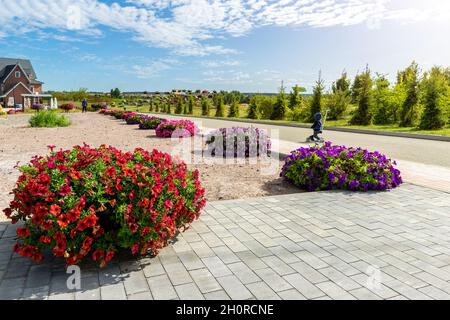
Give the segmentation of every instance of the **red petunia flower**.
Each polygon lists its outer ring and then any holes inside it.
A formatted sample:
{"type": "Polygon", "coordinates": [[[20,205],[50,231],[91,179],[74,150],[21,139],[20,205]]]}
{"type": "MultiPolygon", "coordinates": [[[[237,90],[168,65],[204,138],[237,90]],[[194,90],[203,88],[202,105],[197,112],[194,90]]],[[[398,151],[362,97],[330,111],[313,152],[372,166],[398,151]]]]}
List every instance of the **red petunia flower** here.
{"type": "Polygon", "coordinates": [[[104,255],[104,251],[99,249],[97,250],[95,250],[92,255],[92,259],[95,261],[99,261],[99,260],[103,259],[104,255]]]}
{"type": "Polygon", "coordinates": [[[59,205],[55,204],[52,204],[50,207],[50,213],[55,216],[57,216],[61,213],[61,209],[59,205]]]}
{"type": "Polygon", "coordinates": [[[51,238],[48,236],[42,235],[39,239],[40,242],[44,244],[50,244],[51,242],[51,238]]]}
{"type": "Polygon", "coordinates": [[[16,230],[16,235],[19,237],[24,238],[30,236],[31,234],[28,228],[26,227],[21,227],[16,230]]]}
{"type": "Polygon", "coordinates": [[[65,216],[64,214],[59,216],[57,221],[59,226],[62,228],[64,228],[68,226],[70,222],[66,215],[65,216]]]}
{"type": "Polygon", "coordinates": [[[89,237],[88,237],[83,241],[82,245],[82,248],[86,250],[89,250],[93,242],[93,238],[89,237]]]}

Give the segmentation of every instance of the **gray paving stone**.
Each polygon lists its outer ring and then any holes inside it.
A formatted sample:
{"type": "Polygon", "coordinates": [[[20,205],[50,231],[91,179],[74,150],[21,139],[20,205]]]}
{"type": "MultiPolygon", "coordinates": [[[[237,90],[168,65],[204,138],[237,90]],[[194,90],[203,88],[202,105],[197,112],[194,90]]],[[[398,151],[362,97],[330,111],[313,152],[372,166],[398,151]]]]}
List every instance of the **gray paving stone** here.
{"type": "Polygon", "coordinates": [[[166,272],[160,261],[158,257],[157,257],[150,259],[151,258],[146,258],[141,261],[141,266],[145,276],[148,277],[156,276],[165,274],[166,272]]]}
{"type": "Polygon", "coordinates": [[[221,277],[229,275],[233,275],[230,269],[216,256],[212,257],[204,258],[202,260],[205,265],[209,270],[215,277],[221,277]]]}
{"type": "Polygon", "coordinates": [[[30,288],[26,288],[23,290],[22,299],[27,300],[45,300],[48,298],[49,292],[49,287],[47,284],[46,286],[30,288]]]}
{"type": "Polygon", "coordinates": [[[239,280],[244,284],[248,284],[254,282],[260,281],[260,278],[245,264],[241,262],[236,262],[238,263],[229,264],[227,265],[228,267],[239,280]]]}
{"type": "Polygon", "coordinates": [[[142,270],[138,270],[134,271],[131,271],[126,274],[124,274],[123,279],[123,284],[124,284],[127,295],[130,295],[135,294],[141,292],[149,291],[149,288],[147,284],[146,279],[142,270]]]}
{"type": "Polygon", "coordinates": [[[144,292],[142,292],[130,295],[127,297],[129,301],[130,300],[153,300],[153,298],[152,294],[148,291],[144,292]]]}
{"type": "Polygon", "coordinates": [[[254,296],[256,299],[261,300],[280,300],[280,298],[266,283],[262,282],[254,282],[246,285],[246,286],[254,296]]]}
{"type": "Polygon", "coordinates": [[[35,265],[30,268],[25,285],[25,286],[29,288],[42,287],[48,285],[50,281],[51,273],[51,269],[49,265],[35,265]]]}
{"type": "Polygon", "coordinates": [[[155,300],[172,300],[178,298],[177,294],[174,288],[167,275],[161,275],[159,276],[151,277],[147,279],[152,295],[155,300]]]}
{"type": "Polygon", "coordinates": [[[68,292],[70,293],[51,293],[49,297],[48,296],[48,300],[75,300],[75,294],[72,292],[68,292]]]}
{"type": "Polygon", "coordinates": [[[304,277],[310,282],[314,284],[326,281],[327,279],[324,275],[309,265],[302,261],[294,263],[289,265],[293,268],[293,269],[299,273],[304,277]]]}
{"type": "Polygon", "coordinates": [[[434,299],[441,300],[450,300],[450,295],[447,293],[437,288],[430,285],[419,289],[417,289],[421,292],[434,299]]]}
{"type": "Polygon", "coordinates": [[[252,298],[253,296],[249,290],[241,283],[237,277],[233,275],[228,275],[230,276],[221,277],[217,278],[217,280],[232,300],[246,300],[252,298]]]}
{"type": "Polygon", "coordinates": [[[116,283],[112,284],[109,284],[105,285],[100,288],[101,296],[102,300],[126,300],[127,298],[124,285],[121,283],[116,283]]]}
{"type": "Polygon", "coordinates": [[[261,258],[263,262],[271,268],[281,276],[293,273],[296,271],[290,267],[279,258],[276,256],[267,256],[269,257],[265,257],[261,258]]]}
{"type": "Polygon", "coordinates": [[[204,294],[204,296],[206,300],[230,300],[230,298],[224,290],[218,290],[220,291],[216,291],[204,294]]]}
{"type": "Polygon", "coordinates": [[[335,300],[354,300],[355,298],[345,290],[340,287],[333,282],[329,281],[325,282],[324,282],[317,284],[317,287],[321,290],[327,295],[331,298],[335,300]]]}
{"type": "Polygon", "coordinates": [[[265,282],[276,292],[287,290],[292,288],[292,286],[285,280],[280,276],[273,270],[270,268],[264,268],[266,269],[262,269],[254,270],[257,275],[265,282]]]}
{"type": "Polygon", "coordinates": [[[164,267],[173,285],[177,285],[184,284],[192,282],[192,280],[188,272],[185,268],[183,264],[180,262],[175,262],[177,263],[172,263],[164,265],[164,267]]]}
{"type": "Polygon", "coordinates": [[[361,285],[356,282],[349,277],[345,275],[339,271],[331,267],[327,267],[329,268],[324,268],[319,270],[322,274],[338,285],[344,289],[348,291],[361,287],[361,285]]]}
{"type": "Polygon", "coordinates": [[[175,285],[175,289],[178,295],[181,300],[204,300],[204,297],[198,288],[194,283],[186,283],[188,284],[184,284],[176,286],[175,285]]]}
{"type": "Polygon", "coordinates": [[[204,268],[202,269],[198,269],[190,271],[190,274],[196,284],[199,288],[202,293],[206,293],[214,291],[220,290],[221,288],[220,284],[216,281],[216,279],[211,273],[208,269],[204,268]]]}
{"type": "Polygon", "coordinates": [[[211,257],[215,256],[214,252],[211,249],[204,241],[197,241],[199,242],[194,242],[190,243],[191,248],[193,249],[199,258],[204,258],[211,257]]]}
{"type": "Polygon", "coordinates": [[[241,261],[240,260],[238,256],[234,253],[226,246],[219,246],[217,247],[213,247],[212,249],[217,256],[226,264],[237,262],[241,261]]]}
{"type": "Polygon", "coordinates": [[[363,287],[349,291],[350,294],[360,300],[380,300],[381,298],[369,290],[363,287]]]}
{"type": "Polygon", "coordinates": [[[178,256],[184,265],[184,267],[188,270],[192,270],[197,269],[204,268],[204,265],[200,258],[198,257],[194,251],[186,251],[184,252],[178,253],[178,256]]]}
{"type": "Polygon", "coordinates": [[[306,300],[306,298],[299,292],[295,289],[291,289],[283,291],[276,293],[284,300],[306,300]]]}
{"type": "Polygon", "coordinates": [[[100,269],[98,272],[100,285],[112,284],[120,282],[123,280],[119,266],[116,264],[108,264],[104,269],[100,269]]]}
{"type": "Polygon", "coordinates": [[[242,252],[235,253],[250,269],[255,270],[267,268],[267,265],[259,258],[250,251],[244,251],[242,252]]]}
{"type": "Polygon", "coordinates": [[[324,295],[323,291],[322,291],[316,286],[312,284],[304,278],[299,274],[291,274],[283,277],[283,279],[284,279],[296,289],[304,296],[309,299],[312,299],[320,297],[324,295]]]}

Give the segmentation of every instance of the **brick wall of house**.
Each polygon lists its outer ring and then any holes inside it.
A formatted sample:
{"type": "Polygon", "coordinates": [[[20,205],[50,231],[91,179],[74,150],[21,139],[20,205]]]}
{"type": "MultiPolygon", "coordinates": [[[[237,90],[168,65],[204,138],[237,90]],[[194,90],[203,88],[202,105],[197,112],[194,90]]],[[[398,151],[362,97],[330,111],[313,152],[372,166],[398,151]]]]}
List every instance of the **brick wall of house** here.
{"type": "Polygon", "coordinates": [[[25,94],[29,94],[29,90],[28,92],[22,85],[18,85],[4,100],[5,102],[5,106],[6,106],[8,102],[10,97],[14,97],[14,104],[23,104],[23,99],[22,95],[25,94]]]}
{"type": "Polygon", "coordinates": [[[5,81],[4,86],[4,92],[7,92],[17,84],[17,83],[22,82],[25,86],[30,87],[29,81],[24,73],[19,66],[16,66],[12,73],[10,75],[5,81]],[[19,71],[21,74],[19,78],[16,78],[15,75],[16,71],[19,71]]]}

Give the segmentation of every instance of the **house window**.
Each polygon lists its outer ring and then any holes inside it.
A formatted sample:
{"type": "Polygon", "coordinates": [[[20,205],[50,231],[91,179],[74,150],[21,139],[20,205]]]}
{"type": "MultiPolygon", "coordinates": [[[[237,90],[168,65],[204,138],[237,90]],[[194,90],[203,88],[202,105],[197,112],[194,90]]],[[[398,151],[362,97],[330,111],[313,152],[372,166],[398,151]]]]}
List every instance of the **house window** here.
{"type": "Polygon", "coordinates": [[[34,86],[30,86],[30,88],[29,88],[31,92],[34,92],[34,86]]]}
{"type": "Polygon", "coordinates": [[[16,71],[15,73],[15,77],[18,78],[22,77],[21,76],[21,75],[20,71],[16,71]]]}

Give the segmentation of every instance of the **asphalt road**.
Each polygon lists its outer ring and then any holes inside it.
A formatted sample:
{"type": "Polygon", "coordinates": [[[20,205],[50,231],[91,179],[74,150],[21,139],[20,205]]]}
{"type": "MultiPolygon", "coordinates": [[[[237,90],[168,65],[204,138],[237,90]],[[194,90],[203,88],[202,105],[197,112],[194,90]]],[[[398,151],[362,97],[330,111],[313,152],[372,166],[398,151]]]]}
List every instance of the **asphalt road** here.
{"type": "MultiPolygon", "coordinates": [[[[365,134],[331,131],[326,131],[326,127],[323,136],[325,139],[334,143],[350,146],[357,146],[379,151],[394,159],[405,160],[420,163],[441,166],[450,168],[450,142],[428,140],[398,137],[385,136],[365,134]]],[[[306,138],[312,134],[311,130],[307,129],[292,127],[263,124],[248,124],[266,129],[272,137],[292,142],[304,143],[306,138]]],[[[245,126],[245,123],[231,121],[190,117],[196,121],[201,122],[201,126],[211,128],[215,128],[237,126],[245,126]]],[[[179,116],[170,116],[164,115],[164,117],[169,118],[179,119],[179,116]]]]}

